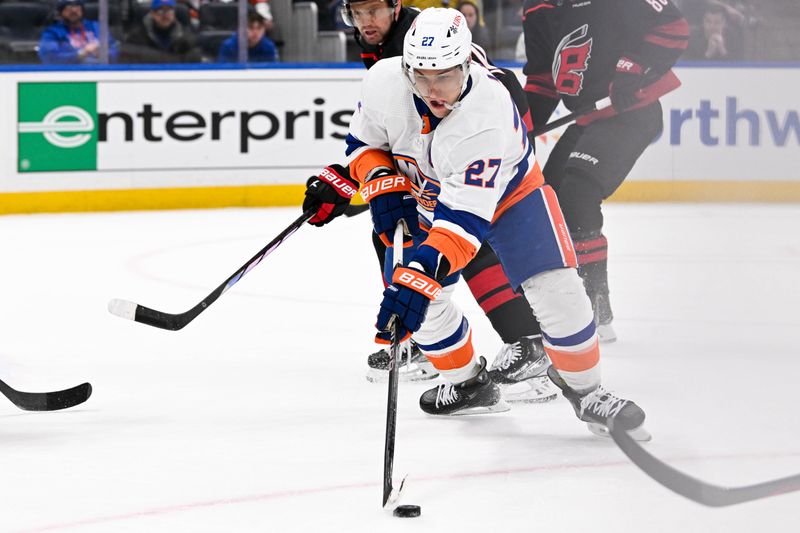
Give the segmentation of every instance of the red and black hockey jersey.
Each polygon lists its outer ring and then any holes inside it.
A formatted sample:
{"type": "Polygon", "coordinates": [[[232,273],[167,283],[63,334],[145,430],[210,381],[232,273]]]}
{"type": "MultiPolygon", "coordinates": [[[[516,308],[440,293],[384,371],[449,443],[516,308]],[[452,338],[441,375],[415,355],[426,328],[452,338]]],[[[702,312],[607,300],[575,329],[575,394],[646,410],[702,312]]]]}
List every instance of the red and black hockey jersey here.
{"type": "Polygon", "coordinates": [[[523,10],[523,24],[527,61],[524,69],[527,79],[525,88],[535,125],[546,122],[560,99],[571,112],[584,108],[607,96],[618,60],[622,57],[631,58],[650,69],[654,81],[667,73],[687,47],[689,34],[688,23],[671,0],[525,0],[523,10]]]}

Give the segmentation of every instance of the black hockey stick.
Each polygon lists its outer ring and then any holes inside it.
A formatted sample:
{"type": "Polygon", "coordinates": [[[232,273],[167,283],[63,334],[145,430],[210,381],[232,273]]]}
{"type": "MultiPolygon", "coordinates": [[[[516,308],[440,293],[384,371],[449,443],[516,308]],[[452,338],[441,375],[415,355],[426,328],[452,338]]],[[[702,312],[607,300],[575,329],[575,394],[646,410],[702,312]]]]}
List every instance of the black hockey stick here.
{"type": "Polygon", "coordinates": [[[353,217],[363,213],[369,211],[369,204],[364,204],[352,205],[348,206],[344,213],[346,217],[353,217]]]}
{"type": "MultiPolygon", "coordinates": [[[[383,487],[383,508],[389,503],[397,500],[403,487],[405,478],[401,482],[399,488],[395,491],[393,487],[393,469],[396,429],[398,394],[398,380],[400,348],[400,318],[395,316],[392,322],[392,341],[390,350],[386,423],[384,458],[383,487]]],[[[393,240],[393,261],[395,266],[403,264],[403,225],[401,221],[396,227],[393,240]]]]}
{"type": "Polygon", "coordinates": [[[548,123],[539,128],[534,128],[533,132],[529,134],[529,138],[534,138],[571,123],[580,118],[593,112],[601,110],[611,106],[610,98],[605,98],[596,102],[590,106],[585,107],[556,120],[548,123]]]}
{"type": "MultiPolygon", "coordinates": [[[[534,138],[549,132],[560,127],[571,123],[587,115],[604,110],[612,106],[610,97],[606,97],[594,103],[547,124],[538,129],[535,127],[533,132],[529,134],[529,138],[534,138]]],[[[670,70],[655,82],[643,88],[639,92],[639,97],[645,102],[651,103],[660,97],[680,87],[681,83],[673,71],[670,70]]],[[[635,105],[632,109],[638,108],[635,105]]]]}
{"type": "Polygon", "coordinates": [[[0,392],[19,408],[28,411],[54,411],[69,408],[80,404],[88,400],[92,393],[92,387],[88,382],[69,389],[51,392],[26,392],[15,390],[0,379],[0,392]]]}
{"type": "Polygon", "coordinates": [[[109,312],[120,317],[156,327],[174,331],[179,330],[188,324],[242,278],[315,214],[316,210],[310,210],[305,212],[248,261],[224,282],[194,307],[183,313],[172,314],[156,310],[123,299],[112,299],[108,304],[109,312]]]}
{"type": "Polygon", "coordinates": [[[611,422],[610,433],[615,442],[631,461],[653,479],[670,490],[700,504],[713,507],[729,506],[800,490],[800,474],[746,486],[736,487],[725,487],[711,484],[688,475],[666,464],[649,453],[623,429],[615,429],[611,422]]]}

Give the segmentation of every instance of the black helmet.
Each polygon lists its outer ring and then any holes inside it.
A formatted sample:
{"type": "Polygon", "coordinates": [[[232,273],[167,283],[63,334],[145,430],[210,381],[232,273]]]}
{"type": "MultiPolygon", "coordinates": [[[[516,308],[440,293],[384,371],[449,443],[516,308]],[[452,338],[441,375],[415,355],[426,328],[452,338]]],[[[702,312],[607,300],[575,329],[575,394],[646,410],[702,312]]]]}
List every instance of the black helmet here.
{"type": "MultiPolygon", "coordinates": [[[[355,27],[355,24],[353,19],[350,4],[365,2],[370,0],[343,0],[342,4],[340,8],[340,14],[343,20],[348,26],[355,27]]],[[[397,0],[382,0],[387,3],[390,8],[395,8],[397,4],[397,0]]]]}

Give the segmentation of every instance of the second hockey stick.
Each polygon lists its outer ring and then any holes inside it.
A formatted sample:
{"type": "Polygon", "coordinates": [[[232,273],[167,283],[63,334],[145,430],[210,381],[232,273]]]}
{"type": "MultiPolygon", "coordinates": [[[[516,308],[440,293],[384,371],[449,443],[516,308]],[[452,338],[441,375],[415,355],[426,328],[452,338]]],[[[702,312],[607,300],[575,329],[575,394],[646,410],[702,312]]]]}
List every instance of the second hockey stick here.
{"type": "Polygon", "coordinates": [[[655,481],[676,493],[700,504],[713,507],[721,507],[739,504],[787,493],[800,491],[800,474],[746,486],[734,487],[727,487],[711,484],[684,473],[668,465],[649,453],[624,430],[615,428],[610,423],[610,433],[614,441],[630,460],[655,481]]]}
{"type": "Polygon", "coordinates": [[[123,299],[112,299],[108,304],[108,311],[117,316],[159,328],[175,331],[183,328],[206,309],[245,275],[254,268],[268,255],[276,249],[308,220],[315,214],[313,209],[305,212],[241,267],[225,281],[195,306],[185,312],[174,314],[156,310],[123,299]]]}
{"type": "MultiPolygon", "coordinates": [[[[612,116],[618,113],[610,106],[612,106],[610,97],[606,97],[588,106],[578,110],[554,121],[548,123],[539,128],[534,127],[534,131],[529,134],[529,138],[534,138],[571,123],[582,118],[588,118],[592,115],[596,114],[598,119],[612,116]]],[[[643,103],[629,109],[635,109],[642,105],[648,105],[664,95],[680,87],[681,83],[673,71],[669,70],[664,76],[654,83],[640,90],[639,96],[643,103]]]]}
{"type": "Polygon", "coordinates": [[[15,390],[0,379],[0,392],[19,408],[28,411],[54,411],[69,408],[85,402],[91,396],[92,388],[89,383],[84,383],[75,387],[59,391],[49,392],[26,392],[15,390]]]}

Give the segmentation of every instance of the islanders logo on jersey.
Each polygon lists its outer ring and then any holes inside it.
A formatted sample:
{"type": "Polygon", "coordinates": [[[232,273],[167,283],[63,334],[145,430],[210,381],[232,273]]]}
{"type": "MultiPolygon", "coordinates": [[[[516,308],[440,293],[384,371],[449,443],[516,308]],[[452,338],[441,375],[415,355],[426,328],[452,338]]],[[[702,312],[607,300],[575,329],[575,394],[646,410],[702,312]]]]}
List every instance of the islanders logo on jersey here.
{"type": "Polygon", "coordinates": [[[440,183],[436,180],[425,175],[420,169],[415,159],[411,157],[398,154],[394,154],[395,165],[398,172],[406,176],[410,180],[412,187],[412,194],[417,201],[419,206],[425,210],[431,212],[435,209],[440,191],[440,183]]]}
{"type": "Polygon", "coordinates": [[[556,49],[552,72],[556,89],[559,93],[571,96],[579,95],[583,87],[584,73],[587,69],[591,54],[593,39],[588,36],[588,23],[580,27],[563,38],[556,49]]]}

